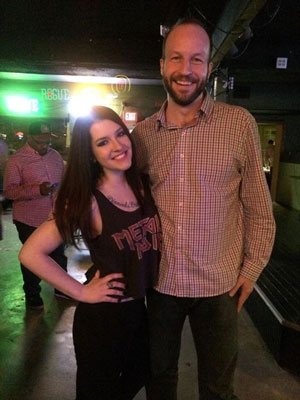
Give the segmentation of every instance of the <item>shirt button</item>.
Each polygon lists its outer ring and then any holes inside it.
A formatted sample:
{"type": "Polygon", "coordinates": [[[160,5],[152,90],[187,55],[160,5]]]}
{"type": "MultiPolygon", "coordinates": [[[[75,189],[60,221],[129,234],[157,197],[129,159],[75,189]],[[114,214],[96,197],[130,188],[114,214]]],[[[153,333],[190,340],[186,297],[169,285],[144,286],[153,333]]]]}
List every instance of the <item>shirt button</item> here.
{"type": "Polygon", "coordinates": [[[184,158],[184,154],[182,152],[180,155],[181,160],[182,159],[184,158]]]}
{"type": "Polygon", "coordinates": [[[183,206],[183,202],[179,202],[179,206],[182,207],[183,206]]]}
{"type": "Polygon", "coordinates": [[[181,231],[181,226],[179,224],[177,228],[178,228],[178,231],[181,231]]]}
{"type": "Polygon", "coordinates": [[[180,181],[181,183],[184,182],[184,178],[182,177],[180,177],[180,181]]]}

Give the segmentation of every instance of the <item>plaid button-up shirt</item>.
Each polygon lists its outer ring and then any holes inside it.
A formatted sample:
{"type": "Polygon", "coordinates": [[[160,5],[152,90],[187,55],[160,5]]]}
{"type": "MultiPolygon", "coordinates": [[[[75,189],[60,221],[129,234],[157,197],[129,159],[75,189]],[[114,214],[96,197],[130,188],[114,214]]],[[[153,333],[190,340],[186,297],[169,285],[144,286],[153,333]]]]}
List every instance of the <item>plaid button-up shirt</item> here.
{"type": "Polygon", "coordinates": [[[213,101],[207,93],[193,124],[180,128],[167,124],[165,117],[166,102],[159,112],[141,122],[133,131],[133,136],[136,143],[138,164],[150,177],[152,184],[152,191],[161,219],[163,235],[162,255],[159,278],[156,289],[163,293],[181,297],[207,297],[225,293],[234,286],[239,274],[255,281],[268,261],[273,245],[275,230],[271,199],[262,167],[261,152],[257,125],[253,117],[243,108],[213,101]]]}
{"type": "Polygon", "coordinates": [[[41,195],[39,186],[42,182],[59,183],[61,182],[64,170],[64,163],[62,158],[57,151],[50,148],[46,154],[42,156],[27,144],[26,144],[9,158],[5,171],[4,184],[4,191],[5,197],[13,200],[13,219],[33,227],[37,227],[48,218],[49,213],[52,211],[53,203],[53,197],[41,195]]]}

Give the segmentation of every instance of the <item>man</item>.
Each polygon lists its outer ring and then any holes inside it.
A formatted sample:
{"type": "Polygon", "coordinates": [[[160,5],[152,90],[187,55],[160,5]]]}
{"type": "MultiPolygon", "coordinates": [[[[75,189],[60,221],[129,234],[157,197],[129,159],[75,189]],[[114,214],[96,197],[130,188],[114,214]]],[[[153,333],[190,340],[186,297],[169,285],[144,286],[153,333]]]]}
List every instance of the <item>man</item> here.
{"type": "MultiPolygon", "coordinates": [[[[37,121],[30,124],[28,132],[27,143],[13,155],[9,159],[6,167],[4,179],[4,193],[5,197],[13,200],[13,210],[12,208],[13,221],[16,226],[20,240],[23,244],[34,230],[47,219],[52,209],[55,190],[61,182],[64,170],[64,163],[62,157],[54,150],[49,147],[51,143],[51,134],[48,125],[42,121],[37,121]]],[[[23,277],[26,306],[33,309],[43,309],[43,301],[40,295],[40,279],[21,264],[21,269],[23,277]]],[[[52,253],[51,257],[65,270],[67,270],[67,259],[64,253],[64,246],[61,246],[52,253]]],[[[57,296],[62,297],[60,292],[54,292],[57,296]]]]}
{"type": "Polygon", "coordinates": [[[186,20],[178,22],[168,33],[164,40],[160,69],[167,95],[167,99],[160,111],[137,125],[133,133],[136,142],[139,166],[150,175],[153,195],[160,214],[163,233],[163,246],[158,282],[148,299],[151,358],[153,383],[150,392],[150,399],[173,400],[177,398],[178,362],[182,329],[185,320],[188,315],[198,358],[198,376],[199,398],[203,400],[236,399],[233,389],[233,378],[237,357],[237,315],[253,288],[254,284],[269,258],[274,238],[275,228],[270,197],[263,172],[257,126],[253,117],[245,109],[216,102],[206,93],[205,88],[212,66],[210,62],[210,37],[197,20],[186,20]]]}
{"type": "Polygon", "coordinates": [[[272,174],[274,159],[275,148],[275,144],[273,140],[271,139],[269,140],[268,141],[268,145],[266,149],[265,148],[264,161],[264,166],[268,168],[268,170],[265,175],[266,177],[269,188],[271,188],[272,174]]]}

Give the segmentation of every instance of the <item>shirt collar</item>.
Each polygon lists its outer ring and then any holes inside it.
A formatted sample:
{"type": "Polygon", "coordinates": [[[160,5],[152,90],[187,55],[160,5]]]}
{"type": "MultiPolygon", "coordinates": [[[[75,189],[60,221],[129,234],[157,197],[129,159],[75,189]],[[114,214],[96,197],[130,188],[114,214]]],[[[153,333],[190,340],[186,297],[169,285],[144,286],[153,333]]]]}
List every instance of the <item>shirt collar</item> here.
{"type": "MultiPolygon", "coordinates": [[[[198,120],[202,114],[206,121],[207,120],[211,114],[213,110],[214,104],[214,102],[212,98],[208,93],[209,92],[205,91],[203,100],[199,109],[197,112],[198,120]]],[[[167,106],[167,100],[165,100],[162,106],[158,112],[157,115],[156,119],[157,125],[157,130],[158,130],[162,127],[173,128],[177,128],[176,126],[168,125],[166,119],[165,111],[167,106]]]]}

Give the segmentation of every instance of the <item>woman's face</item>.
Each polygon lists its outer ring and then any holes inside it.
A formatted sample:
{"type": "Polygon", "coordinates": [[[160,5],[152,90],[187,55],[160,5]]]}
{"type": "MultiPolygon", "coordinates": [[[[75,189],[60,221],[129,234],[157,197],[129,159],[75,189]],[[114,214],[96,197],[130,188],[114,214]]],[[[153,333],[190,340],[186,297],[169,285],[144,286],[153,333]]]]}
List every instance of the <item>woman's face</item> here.
{"type": "Polygon", "coordinates": [[[132,148],[130,140],[120,125],[110,120],[101,120],[93,123],[90,130],[92,151],[95,158],[102,167],[106,175],[111,172],[116,173],[123,172],[130,168],[132,160],[132,148]]]}

